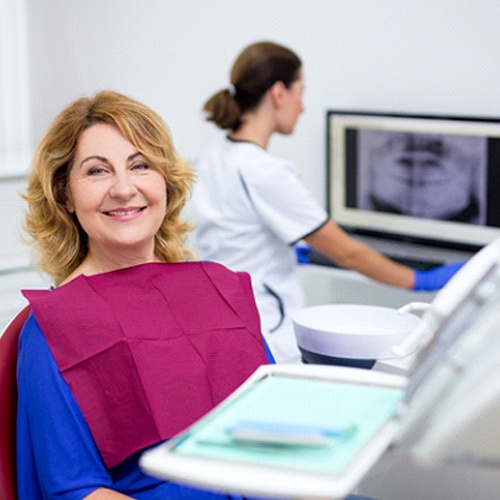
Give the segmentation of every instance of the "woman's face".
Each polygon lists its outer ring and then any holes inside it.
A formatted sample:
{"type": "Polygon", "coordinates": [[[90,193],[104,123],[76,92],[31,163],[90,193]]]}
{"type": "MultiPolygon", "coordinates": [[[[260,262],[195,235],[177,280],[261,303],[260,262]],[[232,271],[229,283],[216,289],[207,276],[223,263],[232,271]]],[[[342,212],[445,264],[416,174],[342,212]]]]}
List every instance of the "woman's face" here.
{"type": "Polygon", "coordinates": [[[96,124],[85,130],[79,137],[74,163],[69,174],[67,207],[70,212],[74,213],[89,239],[89,253],[98,252],[127,252],[134,251],[147,258],[154,258],[154,238],[165,217],[167,200],[165,179],[159,171],[113,126],[106,124],[96,124]]]}
{"type": "Polygon", "coordinates": [[[279,133],[287,135],[293,133],[294,128],[299,116],[304,110],[303,99],[302,99],[304,87],[304,83],[302,71],[300,71],[298,80],[297,78],[288,89],[285,88],[277,130],[279,133]]]}

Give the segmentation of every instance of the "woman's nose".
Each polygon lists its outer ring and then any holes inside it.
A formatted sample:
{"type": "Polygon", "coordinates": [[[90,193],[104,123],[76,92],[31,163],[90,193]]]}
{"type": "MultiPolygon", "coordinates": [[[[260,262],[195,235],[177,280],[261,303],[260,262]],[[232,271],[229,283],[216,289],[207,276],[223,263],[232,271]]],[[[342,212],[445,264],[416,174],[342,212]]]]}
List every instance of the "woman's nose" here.
{"type": "Polygon", "coordinates": [[[137,193],[137,188],[132,178],[131,178],[126,174],[118,174],[118,173],[114,175],[112,185],[110,189],[110,195],[117,198],[124,199],[129,199],[137,193]]]}

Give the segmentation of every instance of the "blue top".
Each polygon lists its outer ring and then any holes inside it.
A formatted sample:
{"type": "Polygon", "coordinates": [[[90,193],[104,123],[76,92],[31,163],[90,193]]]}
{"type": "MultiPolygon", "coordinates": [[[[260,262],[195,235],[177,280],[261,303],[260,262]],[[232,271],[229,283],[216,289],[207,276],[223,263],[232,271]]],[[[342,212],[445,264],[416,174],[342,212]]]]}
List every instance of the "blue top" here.
{"type": "Polygon", "coordinates": [[[17,376],[19,397],[17,425],[17,468],[18,494],[20,500],[33,500],[49,498],[68,499],[80,499],[102,486],[139,499],[203,499],[240,498],[196,489],[156,479],[143,474],[138,465],[139,452],[111,469],[106,468],[81,411],[68,386],[61,375],[47,343],[32,312],[21,334],[19,345],[17,376]]]}

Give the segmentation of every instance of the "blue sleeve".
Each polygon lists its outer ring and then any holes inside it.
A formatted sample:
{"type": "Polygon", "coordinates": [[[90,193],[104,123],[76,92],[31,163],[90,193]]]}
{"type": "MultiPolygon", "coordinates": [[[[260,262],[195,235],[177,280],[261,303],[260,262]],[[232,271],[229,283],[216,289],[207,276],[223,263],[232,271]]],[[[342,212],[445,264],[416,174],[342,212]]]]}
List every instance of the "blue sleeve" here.
{"type": "MultiPolygon", "coordinates": [[[[36,498],[57,498],[63,500],[79,500],[98,488],[105,487],[131,495],[135,498],[151,500],[167,498],[176,499],[185,498],[205,500],[220,500],[228,496],[159,480],[143,474],[138,465],[139,452],[110,470],[106,468],[82,413],[68,386],[61,375],[47,343],[32,312],[20,336],[17,373],[18,387],[17,449],[17,476],[19,500],[32,500],[36,498]]],[[[270,362],[274,361],[265,342],[266,351],[270,362]]]]}
{"type": "Polygon", "coordinates": [[[267,356],[269,364],[276,364],[276,362],[273,355],[272,354],[267,342],[263,335],[262,338],[264,344],[266,356],[267,356]]]}
{"type": "Polygon", "coordinates": [[[48,346],[32,313],[20,336],[17,373],[19,394],[17,432],[18,484],[20,500],[43,497],[43,498],[80,499],[99,487],[112,487],[113,482],[101,458],[85,420],[69,388],[62,377],[48,346]]]}

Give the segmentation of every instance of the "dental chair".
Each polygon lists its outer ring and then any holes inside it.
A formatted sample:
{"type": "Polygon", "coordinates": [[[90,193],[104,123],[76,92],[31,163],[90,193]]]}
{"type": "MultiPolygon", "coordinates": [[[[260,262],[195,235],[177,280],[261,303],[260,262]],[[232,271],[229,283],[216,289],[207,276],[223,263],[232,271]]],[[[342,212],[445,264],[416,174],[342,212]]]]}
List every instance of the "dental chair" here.
{"type": "Polygon", "coordinates": [[[0,499],[5,500],[17,500],[16,483],[16,430],[17,396],[16,369],[19,334],[29,314],[29,307],[27,306],[11,321],[0,338],[0,443],[0,499]]]}

